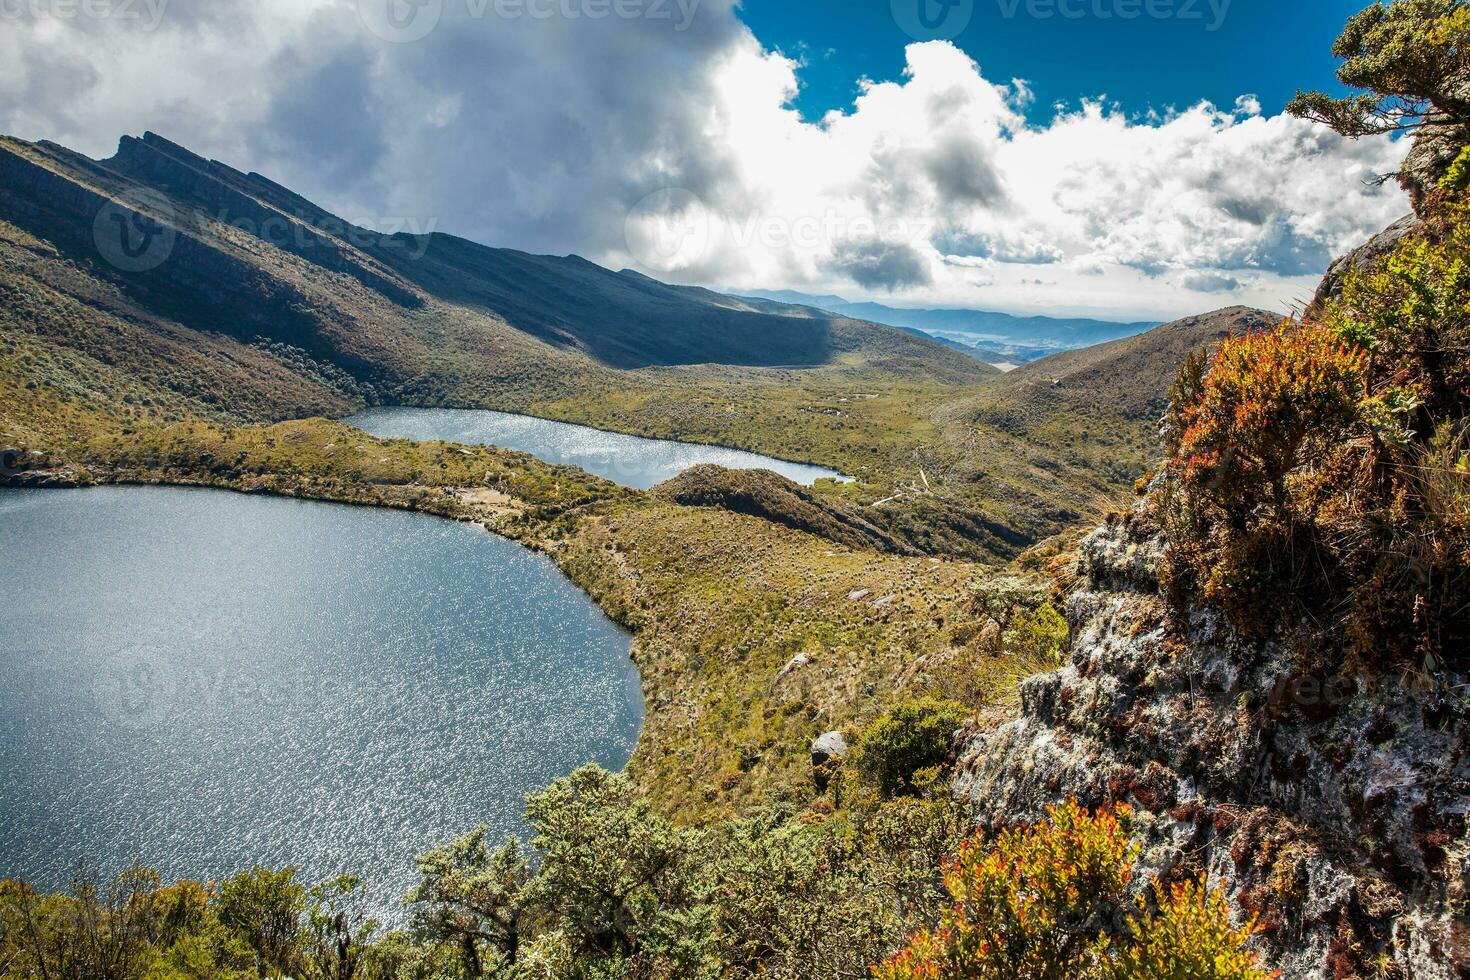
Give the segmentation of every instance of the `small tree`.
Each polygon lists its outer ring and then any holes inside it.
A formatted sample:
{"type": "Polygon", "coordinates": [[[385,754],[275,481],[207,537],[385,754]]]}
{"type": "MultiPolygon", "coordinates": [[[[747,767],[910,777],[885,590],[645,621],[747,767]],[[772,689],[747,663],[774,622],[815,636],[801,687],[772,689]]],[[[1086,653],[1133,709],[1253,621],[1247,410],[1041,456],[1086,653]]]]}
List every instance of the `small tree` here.
{"type": "Polygon", "coordinates": [[[474,978],[495,974],[503,967],[514,967],[529,927],[531,906],[528,886],[533,874],[518,840],[511,839],[492,851],[486,841],[487,827],[482,824],[471,832],[416,859],[421,880],[406,896],[405,903],[416,907],[415,924],[427,937],[456,949],[466,976],[474,978]]]}
{"type": "Polygon", "coordinates": [[[906,700],[870,723],[861,734],[856,757],[859,774],[885,797],[914,793],[932,783],[951,754],[955,732],[970,714],[959,703],[927,697],[906,700]]]}
{"type": "Polygon", "coordinates": [[[225,881],[215,902],[216,916],[223,926],[238,937],[255,954],[257,970],[261,977],[294,975],[300,966],[299,940],[303,916],[307,907],[307,891],[297,880],[294,868],[272,871],[258,867],[225,881]]]}
{"type": "Polygon", "coordinates": [[[308,893],[305,938],[308,966],[320,980],[353,980],[358,974],[364,956],[372,944],[372,937],[378,924],[366,914],[362,881],[354,876],[342,876],[312,888],[308,893]]]}
{"type": "Polygon", "coordinates": [[[694,979],[709,974],[714,913],[703,892],[707,846],[701,831],[677,827],[654,814],[629,777],[588,765],[527,799],[527,820],[538,833],[532,844],[543,856],[535,884],[535,899],[573,944],[573,953],[587,962],[603,961],[614,972],[633,962],[639,971],[694,979]]]}
{"type": "Polygon", "coordinates": [[[1470,14],[1464,0],[1394,0],[1388,4],[1376,3],[1351,18],[1332,48],[1333,55],[1344,61],[1337,73],[1341,83],[1367,92],[1341,100],[1320,92],[1300,92],[1287,108],[1295,115],[1325,123],[1344,136],[1357,137],[1418,128],[1434,113],[1459,126],[1470,122],[1470,14]]]}

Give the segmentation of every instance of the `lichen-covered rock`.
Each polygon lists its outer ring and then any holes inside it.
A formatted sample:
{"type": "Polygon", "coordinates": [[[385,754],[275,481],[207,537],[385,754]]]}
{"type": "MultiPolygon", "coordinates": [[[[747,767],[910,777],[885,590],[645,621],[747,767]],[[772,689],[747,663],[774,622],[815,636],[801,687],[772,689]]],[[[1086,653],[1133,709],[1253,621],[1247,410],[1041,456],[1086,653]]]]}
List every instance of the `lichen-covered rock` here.
{"type": "Polygon", "coordinates": [[[1272,964],[1288,978],[1411,977],[1416,980],[1470,976],[1470,929],[1464,920],[1470,892],[1470,847],[1465,830],[1470,802],[1470,689],[1464,676],[1366,678],[1333,667],[1332,652],[1244,639],[1209,609],[1173,610],[1158,590],[1164,545],[1140,515],[1096,531],[1082,545],[1079,566],[1083,584],[1067,604],[1074,640],[1066,667],[1024,682],[1020,718],[964,741],[955,786],[981,822],[994,825],[1040,817],[1046,804],[1073,797],[1089,807],[1121,801],[1133,806],[1143,871],[1172,878],[1207,874],[1263,926],[1259,942],[1272,964]]]}

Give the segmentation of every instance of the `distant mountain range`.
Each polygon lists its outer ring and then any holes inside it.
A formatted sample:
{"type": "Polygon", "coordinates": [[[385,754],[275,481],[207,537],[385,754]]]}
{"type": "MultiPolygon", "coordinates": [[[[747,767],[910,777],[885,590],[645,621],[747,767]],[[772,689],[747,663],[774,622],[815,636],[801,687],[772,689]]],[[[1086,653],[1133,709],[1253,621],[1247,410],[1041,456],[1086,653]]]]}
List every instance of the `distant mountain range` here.
{"type": "Polygon", "coordinates": [[[1084,318],[1024,317],[989,311],[966,309],[913,309],[892,307],[873,302],[851,302],[837,295],[816,295],[787,290],[730,291],[742,298],[788,304],[835,315],[890,325],[926,336],[989,362],[1024,363],[1062,350],[1070,350],[1133,336],[1161,325],[1157,322],[1116,322],[1084,318]]]}

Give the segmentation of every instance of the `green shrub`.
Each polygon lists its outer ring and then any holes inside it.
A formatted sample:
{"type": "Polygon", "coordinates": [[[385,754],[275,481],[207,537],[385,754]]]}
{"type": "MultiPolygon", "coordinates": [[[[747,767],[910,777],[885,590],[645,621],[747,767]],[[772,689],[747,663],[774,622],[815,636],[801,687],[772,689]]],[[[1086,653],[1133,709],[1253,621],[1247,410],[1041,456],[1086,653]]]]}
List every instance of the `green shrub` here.
{"type": "Polygon", "coordinates": [[[951,753],[954,736],[969,714],[961,704],[928,697],[920,697],[903,702],[870,723],[862,733],[856,754],[858,773],[885,797],[918,792],[934,782],[951,753]]]}

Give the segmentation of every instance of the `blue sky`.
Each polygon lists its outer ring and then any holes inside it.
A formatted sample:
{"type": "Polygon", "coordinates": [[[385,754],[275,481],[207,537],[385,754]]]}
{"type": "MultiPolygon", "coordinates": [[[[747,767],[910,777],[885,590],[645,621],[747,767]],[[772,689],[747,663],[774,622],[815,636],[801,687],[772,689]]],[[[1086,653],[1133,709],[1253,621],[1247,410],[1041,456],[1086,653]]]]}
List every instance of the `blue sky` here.
{"type": "MultiPolygon", "coordinates": [[[[1279,112],[1300,86],[1338,90],[1330,47],[1346,20],[1365,4],[1353,0],[1213,0],[1158,0],[1180,14],[1191,4],[1198,18],[1101,19],[1090,13],[1096,0],[1074,0],[1072,10],[1086,9],[1087,17],[1029,17],[1027,9],[1045,13],[1047,6],[1028,7],[1027,0],[975,0],[968,27],[953,39],[992,80],[1027,79],[1038,97],[1029,114],[1032,122],[1045,123],[1054,104],[1105,95],[1130,113],[1191,105],[1205,99],[1228,108],[1240,94],[1256,94],[1267,114],[1279,112]]],[[[743,0],[739,15],[763,43],[803,62],[798,108],[809,121],[831,109],[850,109],[860,78],[898,80],[904,65],[904,46],[912,40],[897,23],[890,0],[743,0]]],[[[1103,11],[1117,10],[1118,0],[1102,0],[1103,11]]]]}

